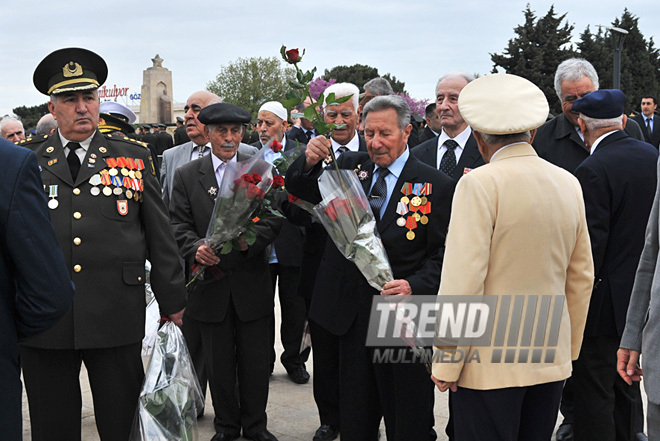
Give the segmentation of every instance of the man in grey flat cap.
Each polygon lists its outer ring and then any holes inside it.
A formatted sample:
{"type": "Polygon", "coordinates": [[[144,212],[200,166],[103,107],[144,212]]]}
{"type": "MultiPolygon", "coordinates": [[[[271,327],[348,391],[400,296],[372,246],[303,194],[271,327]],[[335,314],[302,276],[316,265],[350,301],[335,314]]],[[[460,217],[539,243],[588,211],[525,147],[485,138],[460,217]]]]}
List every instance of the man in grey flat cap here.
{"type": "Polygon", "coordinates": [[[175,236],[186,265],[186,274],[190,280],[192,264],[208,266],[204,280],[195,283],[188,296],[185,335],[191,353],[202,351],[215,413],[214,425],[216,434],[211,441],[232,441],[242,436],[249,440],[272,441],[277,439],[266,429],[266,407],[268,395],[269,367],[269,317],[273,310],[273,295],[268,267],[267,246],[276,238],[283,221],[278,218],[263,219],[255,224],[256,243],[220,256],[207,245],[198,242],[205,237],[227,164],[248,159],[252,155],[241,153],[238,149],[246,124],[250,122],[250,113],[240,107],[227,103],[218,103],[206,107],[199,112],[198,118],[212,147],[211,154],[187,163],[176,170],[169,209],[175,236]]]}
{"type": "Polygon", "coordinates": [[[509,330],[515,325],[515,314],[508,310],[517,303],[546,302],[561,306],[553,320],[559,324],[557,344],[543,341],[539,352],[529,351],[523,339],[509,337],[505,351],[491,346],[474,346],[459,340],[450,346],[436,341],[438,351],[466,354],[455,362],[439,363],[443,358],[434,357],[432,378],[442,392],[451,389],[456,439],[471,441],[491,439],[510,440],[547,440],[551,438],[557,417],[563,382],[571,373],[571,361],[578,357],[593,281],[593,264],[581,190],[578,181],[567,172],[539,158],[530,144],[536,132],[547,116],[548,104],[541,90],[529,81],[515,75],[493,74],[474,80],[461,91],[458,104],[462,116],[472,129],[480,151],[487,164],[472,171],[459,180],[454,196],[442,272],[439,295],[463,295],[493,297],[499,304],[499,317],[509,330]],[[480,362],[464,363],[477,353],[480,362]],[[513,295],[517,300],[506,303],[513,295]]]}

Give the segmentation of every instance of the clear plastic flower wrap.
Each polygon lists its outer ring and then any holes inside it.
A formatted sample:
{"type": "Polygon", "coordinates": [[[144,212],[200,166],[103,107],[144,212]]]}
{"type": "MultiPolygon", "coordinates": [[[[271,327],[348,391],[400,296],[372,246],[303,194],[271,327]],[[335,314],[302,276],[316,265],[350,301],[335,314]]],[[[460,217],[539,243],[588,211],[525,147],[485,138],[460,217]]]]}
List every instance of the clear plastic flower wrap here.
{"type": "Polygon", "coordinates": [[[178,327],[172,322],[166,322],[158,332],[156,341],[140,395],[130,441],[192,441],[197,440],[197,416],[203,406],[204,400],[183,335],[178,327]]]}
{"type": "Polygon", "coordinates": [[[376,221],[361,184],[354,170],[325,170],[317,180],[323,200],[313,208],[315,212],[340,252],[350,261],[354,263],[371,286],[380,291],[386,283],[394,279],[393,274],[385,248],[377,230],[376,221]]]}

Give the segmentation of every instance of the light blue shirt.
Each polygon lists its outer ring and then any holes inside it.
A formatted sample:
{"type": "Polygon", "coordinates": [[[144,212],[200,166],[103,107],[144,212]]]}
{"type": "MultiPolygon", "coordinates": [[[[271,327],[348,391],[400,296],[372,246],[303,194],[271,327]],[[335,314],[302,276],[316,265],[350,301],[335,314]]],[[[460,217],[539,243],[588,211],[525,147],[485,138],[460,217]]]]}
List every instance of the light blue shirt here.
{"type": "MultiPolygon", "coordinates": [[[[388,168],[390,172],[385,178],[385,182],[387,187],[387,193],[385,201],[380,210],[379,217],[381,219],[390,200],[394,188],[409,157],[409,150],[407,146],[404,151],[388,168]]],[[[380,171],[380,167],[376,165],[374,169],[372,180],[369,192],[370,192],[378,178],[380,171]]]]}

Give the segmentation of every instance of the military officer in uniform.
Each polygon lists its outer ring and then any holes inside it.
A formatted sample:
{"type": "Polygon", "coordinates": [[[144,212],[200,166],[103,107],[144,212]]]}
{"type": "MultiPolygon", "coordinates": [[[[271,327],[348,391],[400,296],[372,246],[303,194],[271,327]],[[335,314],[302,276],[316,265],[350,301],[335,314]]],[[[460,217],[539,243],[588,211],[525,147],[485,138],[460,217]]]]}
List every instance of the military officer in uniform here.
{"type": "Polygon", "coordinates": [[[82,361],[87,368],[93,397],[96,422],[101,440],[128,440],[144,374],[140,355],[145,316],[145,259],[152,263],[151,284],[163,314],[180,325],[185,303],[184,277],[178,261],[177,249],[148,150],[129,138],[102,134],[98,129],[100,104],[97,89],[107,78],[107,66],[100,56],[86,49],[66,48],[51,53],[36,68],[33,80],[38,91],[50,96],[49,109],[58,123],[58,131],[53,135],[27,141],[24,145],[37,154],[53,225],[76,289],[72,308],[57,325],[40,335],[24,340],[21,345],[22,366],[29,404],[33,440],[81,440],[81,399],[79,376],[82,361]]]}

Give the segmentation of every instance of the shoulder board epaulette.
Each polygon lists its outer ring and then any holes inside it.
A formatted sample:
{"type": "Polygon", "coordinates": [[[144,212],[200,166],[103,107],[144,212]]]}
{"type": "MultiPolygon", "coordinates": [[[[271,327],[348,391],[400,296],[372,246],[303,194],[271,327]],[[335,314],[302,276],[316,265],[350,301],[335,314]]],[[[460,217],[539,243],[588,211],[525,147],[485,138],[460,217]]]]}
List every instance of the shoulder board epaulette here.
{"type": "Polygon", "coordinates": [[[25,146],[29,144],[41,143],[42,142],[49,138],[49,135],[45,135],[41,136],[38,136],[30,137],[20,141],[15,142],[16,145],[25,146]]]}

